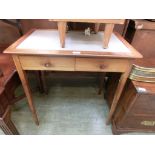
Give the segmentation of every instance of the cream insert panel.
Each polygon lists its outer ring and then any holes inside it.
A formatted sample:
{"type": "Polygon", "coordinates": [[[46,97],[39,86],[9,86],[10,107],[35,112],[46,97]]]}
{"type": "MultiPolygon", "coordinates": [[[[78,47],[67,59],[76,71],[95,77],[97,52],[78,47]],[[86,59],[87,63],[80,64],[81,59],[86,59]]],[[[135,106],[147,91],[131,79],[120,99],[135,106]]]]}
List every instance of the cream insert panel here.
{"type": "Polygon", "coordinates": [[[103,32],[99,32],[96,34],[92,34],[89,36],[85,36],[83,32],[77,32],[69,31],[66,36],[65,47],[66,48],[61,48],[60,45],[59,34],[57,30],[36,30],[26,38],[22,43],[18,45],[16,49],[23,49],[42,50],[65,50],[80,51],[84,51],[111,52],[119,52],[126,53],[130,54],[132,52],[114,35],[116,34],[112,34],[109,44],[109,46],[107,49],[103,49],[102,44],[104,35],[103,32]]]}

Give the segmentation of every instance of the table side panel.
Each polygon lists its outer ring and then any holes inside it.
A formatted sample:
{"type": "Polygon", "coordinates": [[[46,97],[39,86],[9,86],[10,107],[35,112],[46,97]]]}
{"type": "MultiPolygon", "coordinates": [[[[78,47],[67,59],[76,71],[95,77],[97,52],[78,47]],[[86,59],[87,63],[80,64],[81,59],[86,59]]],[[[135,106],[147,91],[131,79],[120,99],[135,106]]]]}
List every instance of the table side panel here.
{"type": "Polygon", "coordinates": [[[21,65],[24,70],[47,70],[66,71],[80,71],[99,72],[124,72],[126,71],[129,64],[129,60],[125,59],[120,59],[102,58],[92,58],[74,57],[60,57],[54,56],[56,57],[46,56],[31,56],[21,55],[23,56],[19,56],[19,58],[21,65]]]}

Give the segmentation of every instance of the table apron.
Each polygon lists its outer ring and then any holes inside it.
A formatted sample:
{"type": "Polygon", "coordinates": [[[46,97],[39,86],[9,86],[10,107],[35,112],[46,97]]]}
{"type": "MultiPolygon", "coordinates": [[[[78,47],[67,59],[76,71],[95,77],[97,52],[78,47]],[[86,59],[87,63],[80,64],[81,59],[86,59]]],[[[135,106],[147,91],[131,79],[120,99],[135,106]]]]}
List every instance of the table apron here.
{"type": "Polygon", "coordinates": [[[127,70],[130,63],[131,62],[127,59],[111,58],[92,58],[74,57],[68,57],[62,56],[64,57],[60,57],[54,56],[56,57],[46,56],[27,56],[21,55],[23,56],[18,56],[20,62],[23,70],[40,70],[67,71],[79,71],[98,72],[124,72],[127,70]]]}

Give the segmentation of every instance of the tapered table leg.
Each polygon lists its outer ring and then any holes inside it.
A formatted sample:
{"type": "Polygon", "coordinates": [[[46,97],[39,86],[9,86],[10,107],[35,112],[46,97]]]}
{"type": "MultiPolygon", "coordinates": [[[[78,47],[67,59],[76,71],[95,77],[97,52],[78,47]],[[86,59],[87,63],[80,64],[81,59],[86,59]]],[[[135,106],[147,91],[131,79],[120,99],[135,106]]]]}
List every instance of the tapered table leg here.
{"type": "Polygon", "coordinates": [[[132,64],[130,64],[126,72],[122,73],[121,77],[120,77],[118,85],[115,93],[114,98],[111,105],[110,111],[107,118],[106,124],[108,125],[111,121],[113,115],[116,109],[117,104],[122,92],[126,82],[131,70],[132,66],[132,64]]]}
{"type": "Polygon", "coordinates": [[[58,21],[58,28],[60,41],[61,47],[64,48],[65,46],[65,40],[66,32],[67,22],[62,21],[58,21]]]}
{"type": "Polygon", "coordinates": [[[108,48],[108,44],[113,31],[114,25],[115,24],[105,24],[104,36],[103,41],[103,48],[108,48]]]}
{"type": "Polygon", "coordinates": [[[21,80],[22,85],[28,101],[29,107],[31,111],[36,124],[39,125],[39,123],[37,115],[35,108],[33,104],[33,101],[30,88],[29,85],[26,75],[25,71],[23,70],[18,57],[19,56],[13,55],[13,59],[18,73],[21,80]]]}

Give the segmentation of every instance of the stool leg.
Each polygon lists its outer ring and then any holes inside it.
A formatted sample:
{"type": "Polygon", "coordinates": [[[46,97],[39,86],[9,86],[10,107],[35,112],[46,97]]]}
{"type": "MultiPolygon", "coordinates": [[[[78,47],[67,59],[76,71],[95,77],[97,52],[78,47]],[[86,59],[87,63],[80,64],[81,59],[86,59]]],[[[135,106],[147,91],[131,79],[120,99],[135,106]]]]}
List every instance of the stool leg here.
{"type": "Polygon", "coordinates": [[[61,46],[63,49],[65,45],[65,40],[66,32],[67,22],[61,21],[58,22],[58,28],[60,40],[61,46]]]}
{"type": "Polygon", "coordinates": [[[108,44],[112,33],[113,32],[114,24],[106,24],[105,27],[104,33],[103,44],[103,48],[108,48],[108,44]]]}
{"type": "Polygon", "coordinates": [[[11,113],[11,109],[9,105],[8,107],[2,118],[0,118],[0,126],[3,131],[6,135],[19,135],[19,133],[15,126],[11,120],[11,115],[10,117],[11,113]]]}

